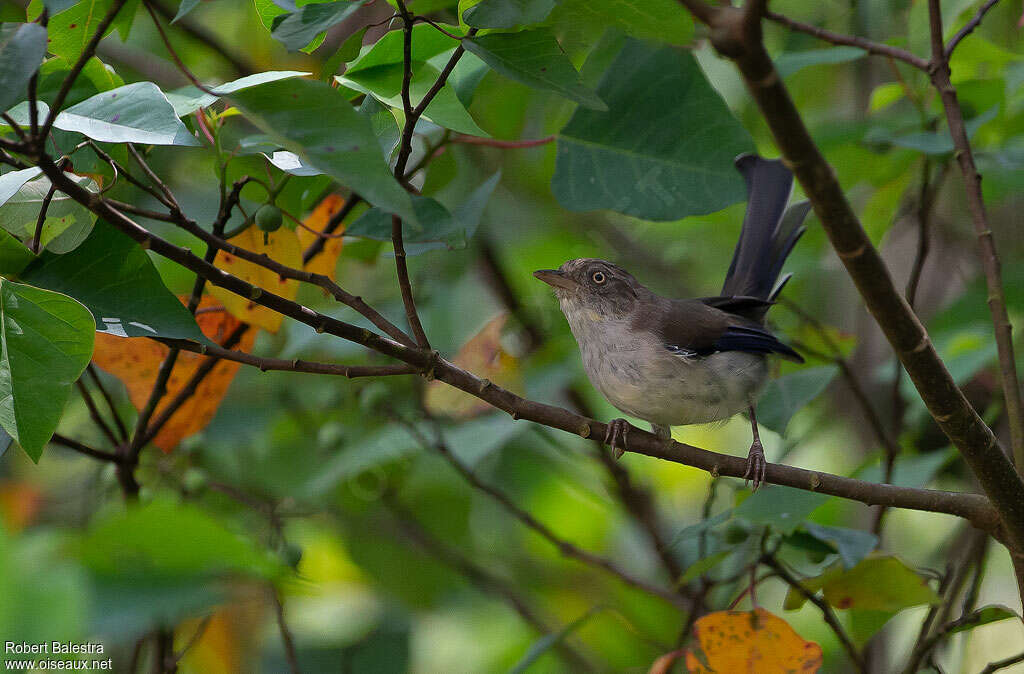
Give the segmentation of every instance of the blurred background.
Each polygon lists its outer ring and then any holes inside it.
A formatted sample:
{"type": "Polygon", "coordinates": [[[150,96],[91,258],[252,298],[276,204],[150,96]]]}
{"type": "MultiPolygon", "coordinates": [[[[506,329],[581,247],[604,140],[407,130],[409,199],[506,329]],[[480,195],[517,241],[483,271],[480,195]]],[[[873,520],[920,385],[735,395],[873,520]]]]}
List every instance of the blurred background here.
{"type": "MultiPolygon", "coordinates": [[[[150,656],[152,644],[136,642],[156,627],[174,625],[182,672],[288,671],[278,620],[284,614],[303,671],[396,672],[501,672],[523,665],[534,671],[646,671],[656,658],[676,648],[688,615],[671,602],[563,553],[550,537],[610,560],[631,577],[670,588],[669,568],[684,571],[702,556],[684,530],[746,498],[742,482],[628,452],[618,465],[591,442],[494,412],[413,377],[353,380],[241,368],[206,428],[181,440],[171,454],[147,449],[139,475],[145,509],[127,516],[112,468],[52,445],[36,466],[15,447],[0,458],[0,633],[5,639],[102,641],[121,672],[150,656]],[[488,491],[468,482],[446,455],[546,527],[547,539],[488,491]],[[652,512],[667,550],[658,555],[639,512],[652,512]]],[[[531,273],[579,256],[618,262],[659,293],[685,297],[717,294],[739,232],[744,204],[674,222],[645,221],[607,211],[570,213],[551,196],[557,143],[510,148],[447,141],[415,182],[428,194],[462,200],[487,177],[501,173],[479,226],[464,248],[424,250],[409,262],[427,334],[439,352],[531,399],[581,409],[604,421],[618,415],[587,383],[574,341],[552,295],[531,273]]],[[[1005,436],[991,327],[960,175],[945,144],[940,109],[924,75],[892,62],[843,51],[769,23],[765,36],[798,106],[901,289],[920,266],[913,302],[944,359],[976,408],[1005,436]]],[[[933,425],[813,217],[786,268],[795,275],[769,320],[809,358],[805,366],[784,365],[772,429],[763,430],[769,460],[840,474],[881,480],[887,450],[898,446],[893,482],[977,492],[960,457],[933,425]]],[[[1003,2],[957,50],[952,69],[972,131],[1013,321],[1024,320],[1024,70],[1019,3],[1003,2]]],[[[310,53],[287,52],[260,19],[270,0],[204,2],[168,29],[176,50],[202,81],[215,83],[266,70],[305,70],[321,76],[345,39],[372,24],[360,40],[369,45],[385,31],[393,8],[378,0],[334,27],[310,53]]],[[[983,560],[973,600],[1021,609],[1010,561],[1002,545],[976,543],[959,519],[896,509],[886,514],[877,547],[934,576],[969,548],[983,560]]],[[[497,140],[539,140],[560,132],[575,105],[487,71],[467,107],[477,124],[497,140]]],[[[926,52],[925,2],[776,1],[771,9],[804,21],[926,52]]],[[[398,322],[403,314],[388,243],[346,236],[336,266],[339,283],[398,322]]],[[[167,91],[187,84],[141,11],[126,42],[114,33],[97,52],[126,82],[151,79],[167,91]]],[[[838,612],[859,643],[870,643],[874,672],[902,666],[928,608],[918,606],[900,611],[838,612]]],[[[150,158],[192,218],[211,222],[217,204],[216,156],[207,150],[155,151],[150,158]]],[[[935,658],[943,672],[973,672],[1022,650],[1022,623],[1006,619],[956,637],[935,658]]],[[[361,362],[362,349],[286,321],[276,334],[260,331],[253,352],[278,357],[361,362]]],[[[787,585],[771,577],[757,587],[757,601],[824,649],[824,672],[847,672],[850,663],[814,605],[782,611],[787,585]]],[[[720,59],[699,35],[692,43],[704,72],[767,157],[778,153],[731,64],[720,59]]],[[[604,27],[556,14],[551,25],[589,84],[599,81],[604,27]]],[[[751,439],[744,418],[724,424],[675,429],[675,439],[714,451],[744,455],[751,439]]],[[[757,548],[702,571],[717,581],[708,604],[725,609],[750,580],[740,573],[757,548]]],[[[816,524],[870,531],[876,509],[832,498],[813,505],[816,524]]],[[[293,180],[282,196],[291,212],[305,219],[329,192],[345,195],[322,177],[293,180]]],[[[81,396],[75,395],[59,432],[89,442],[102,442],[81,396]]],[[[836,558],[793,544],[784,553],[792,567],[810,575],[836,558]]],[[[302,287],[298,301],[345,320],[362,322],[314,288],[302,287]]],[[[414,0],[412,10],[455,25],[458,8],[447,0],[414,0]]],[[[168,287],[179,296],[190,292],[193,277],[154,257],[168,287]]],[[[123,382],[99,371],[124,419],[135,418],[123,382]]],[[[234,158],[228,176],[265,173],[259,155],[234,158]]],[[[950,25],[965,22],[980,2],[943,2],[950,25]]],[[[413,162],[441,141],[443,130],[424,124],[413,162]]],[[[3,0],[0,19],[24,21],[24,4],[3,0]]],[[[196,244],[164,223],[145,224],[185,246],[196,244]]],[[[242,193],[248,213],[260,205],[263,193],[254,185],[242,193]]],[[[733,544],[757,531],[734,521],[733,544]]],[[[146,197],[121,186],[121,199],[146,205],[146,197]]],[[[170,0],[155,0],[167,19],[179,9],[170,0]]]]}

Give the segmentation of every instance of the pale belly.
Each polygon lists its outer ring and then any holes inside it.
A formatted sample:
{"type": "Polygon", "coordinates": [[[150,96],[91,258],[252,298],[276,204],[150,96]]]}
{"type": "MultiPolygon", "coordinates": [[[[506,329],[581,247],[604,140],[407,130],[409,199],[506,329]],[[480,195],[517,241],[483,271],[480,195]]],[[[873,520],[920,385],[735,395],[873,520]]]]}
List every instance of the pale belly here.
{"type": "Polygon", "coordinates": [[[581,347],[584,369],[593,384],[618,410],[661,426],[672,426],[712,422],[726,419],[747,409],[755,400],[768,377],[769,367],[764,357],[739,351],[722,352],[700,357],[682,357],[644,339],[623,339],[610,346],[606,342],[600,349],[581,347]]]}

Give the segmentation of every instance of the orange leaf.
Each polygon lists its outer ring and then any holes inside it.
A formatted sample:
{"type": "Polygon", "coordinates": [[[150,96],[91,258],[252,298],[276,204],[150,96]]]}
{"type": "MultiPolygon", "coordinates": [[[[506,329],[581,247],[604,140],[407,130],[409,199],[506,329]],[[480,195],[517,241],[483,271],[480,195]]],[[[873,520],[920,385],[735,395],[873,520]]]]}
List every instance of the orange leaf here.
{"type": "MultiPolygon", "coordinates": [[[[143,338],[122,338],[97,332],[93,360],[99,367],[120,379],[127,387],[130,399],[137,409],[141,409],[148,399],[161,364],[169,349],[161,343],[143,338]]],[[[165,452],[171,451],[182,439],[203,429],[212,419],[240,365],[230,361],[220,361],[200,384],[194,395],[188,399],[162,428],[153,442],[165,452]]],[[[204,296],[196,319],[202,332],[214,342],[221,343],[242,323],[226,312],[211,296],[204,296]]],[[[207,357],[183,351],[178,357],[167,384],[167,391],[152,418],[157,419],[161,412],[185,386],[207,357]]],[[[234,348],[249,352],[255,340],[257,329],[249,329],[234,348]]]]}
{"type": "MultiPolygon", "coordinates": [[[[328,276],[331,280],[336,280],[336,268],[343,244],[343,239],[339,236],[344,230],[344,224],[332,233],[332,238],[325,238],[323,250],[304,267],[308,271],[328,276]]],[[[337,194],[330,194],[321,201],[317,206],[302,222],[305,226],[317,232],[323,232],[331,218],[344,206],[345,200],[337,194]]],[[[319,238],[316,234],[302,227],[297,227],[296,232],[303,252],[319,238]]]]}
{"type": "Polygon", "coordinates": [[[819,645],[802,639],[786,621],[763,609],[753,611],[720,611],[706,615],[696,621],[694,630],[703,659],[688,650],[686,654],[686,666],[690,672],[704,674],[715,672],[762,674],[817,672],[822,663],[822,651],[819,645]]]}
{"type": "Polygon", "coordinates": [[[42,493],[35,487],[27,483],[7,481],[0,483],[0,517],[7,531],[11,533],[18,533],[34,520],[39,511],[42,504],[42,493]]]}
{"type": "MultiPolygon", "coordinates": [[[[252,226],[232,239],[232,243],[258,254],[263,252],[279,263],[297,269],[302,267],[302,255],[299,240],[295,232],[284,227],[268,235],[267,244],[264,245],[264,232],[257,227],[252,226]]],[[[268,269],[238,258],[223,251],[218,251],[215,261],[216,266],[258,287],[263,288],[291,300],[295,299],[298,289],[298,281],[284,279],[268,269]]],[[[282,322],[283,316],[247,298],[235,294],[223,288],[211,287],[209,292],[220,301],[231,314],[242,321],[276,333],[282,322]]]]}
{"type": "MultiPolygon", "coordinates": [[[[502,313],[492,319],[474,336],[463,345],[453,360],[454,364],[513,392],[522,392],[522,384],[517,359],[505,350],[500,341],[502,330],[508,318],[508,314],[502,313]]],[[[490,404],[441,382],[433,381],[427,384],[424,403],[430,412],[460,419],[473,417],[493,409],[490,404]]]]}

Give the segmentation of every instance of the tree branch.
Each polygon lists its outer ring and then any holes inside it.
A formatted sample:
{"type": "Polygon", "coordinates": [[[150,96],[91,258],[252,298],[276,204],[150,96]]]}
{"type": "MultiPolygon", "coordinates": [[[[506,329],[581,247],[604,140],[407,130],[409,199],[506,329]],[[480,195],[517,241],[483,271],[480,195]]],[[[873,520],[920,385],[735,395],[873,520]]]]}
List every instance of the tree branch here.
{"type": "Polygon", "coordinates": [[[725,6],[716,8],[711,28],[712,43],[719,52],[734,61],[761,111],[789,168],[793,171],[811,201],[825,231],[870,311],[910,376],[934,420],[962,454],[1000,514],[1013,547],[1024,550],[1024,485],[992,432],[969,403],[939,357],[924,327],[896,289],[888,270],[848,202],[833,171],[814,142],[761,41],[749,37],[742,28],[742,10],[725,6]]]}
{"type": "Polygon", "coordinates": [[[871,54],[880,55],[902,61],[918,69],[928,71],[929,62],[906,50],[879,43],[863,38],[834,32],[792,19],[784,15],[767,10],[765,17],[774,22],[796,31],[805,33],[832,44],[861,48],[871,54]]]}
{"type": "Polygon", "coordinates": [[[122,460],[119,456],[113,453],[92,448],[78,441],[56,433],[55,432],[49,441],[58,444],[87,456],[101,460],[114,463],[118,463],[122,460]]]}
{"type": "Polygon", "coordinates": [[[1000,0],[987,0],[978,10],[972,19],[959,31],[951,39],[943,52],[945,60],[949,60],[958,44],[978,27],[989,10],[993,8],[1000,0]]]}
{"type": "Polygon", "coordinates": [[[1024,471],[1024,411],[1015,359],[1011,324],[1007,310],[999,257],[986,211],[981,188],[981,177],[977,170],[956,90],[951,83],[949,63],[943,45],[941,11],[939,0],[929,0],[929,11],[933,66],[930,72],[932,83],[940,94],[953,144],[956,149],[955,155],[964,178],[968,208],[978,241],[980,257],[988,290],[988,304],[993,324],[998,355],[1000,377],[1010,430],[1012,454],[1020,471],[1024,471]]]}

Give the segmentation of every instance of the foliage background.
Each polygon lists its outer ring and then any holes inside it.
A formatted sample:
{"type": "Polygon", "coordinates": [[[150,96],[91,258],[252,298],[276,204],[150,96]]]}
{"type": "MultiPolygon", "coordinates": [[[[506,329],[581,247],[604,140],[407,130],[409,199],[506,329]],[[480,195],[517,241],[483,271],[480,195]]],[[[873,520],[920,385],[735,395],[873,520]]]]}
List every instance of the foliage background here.
{"type": "MultiPolygon", "coordinates": [[[[101,640],[126,664],[137,639],[159,624],[175,624],[180,648],[209,614],[213,616],[181,663],[183,672],[284,671],[274,607],[261,578],[277,578],[301,661],[309,671],[335,671],[340,660],[352,671],[504,671],[520,662],[540,635],[518,617],[501,592],[477,587],[436,552],[419,548],[407,530],[412,519],[442,545],[503,580],[558,628],[585,616],[570,642],[603,670],[642,671],[675,645],[684,617],[663,602],[567,558],[466,482],[393,419],[414,417],[424,391],[414,379],[352,380],[241,368],[211,424],[166,455],[148,450],[139,477],[148,508],[138,521],[126,521],[112,468],[51,445],[37,466],[15,448],[0,458],[0,636],[17,640],[101,640]],[[159,564],[121,565],[123,538],[135,536],[159,564]],[[190,510],[160,509],[181,498],[194,505],[190,510]]],[[[576,383],[599,420],[617,415],[585,382],[575,345],[553,298],[529,273],[575,257],[600,257],[621,263],[657,291],[678,296],[716,294],[738,233],[743,204],[673,222],[646,221],[608,211],[572,213],[551,194],[557,144],[512,149],[453,143],[427,169],[424,189],[460,201],[487,176],[502,175],[477,230],[464,249],[424,251],[409,263],[433,347],[450,356],[507,307],[495,289],[491,255],[523,309],[507,323],[499,375],[534,399],[564,403],[565,386],[576,383]],[[530,351],[522,318],[545,340],[530,351]]],[[[917,307],[943,357],[976,406],[1001,430],[1001,401],[993,371],[995,356],[959,171],[941,169],[952,157],[935,139],[942,113],[921,74],[768,25],[768,49],[789,67],[785,83],[900,285],[911,273],[920,227],[916,209],[923,161],[939,179],[917,307]]],[[[590,443],[493,412],[444,427],[452,452],[565,539],[606,556],[639,576],[659,579],[660,567],[641,531],[623,510],[590,443]]],[[[825,326],[888,425],[896,422],[902,450],[894,482],[975,491],[961,460],[930,420],[905,378],[893,398],[894,360],[813,218],[787,268],[796,274],[785,295],[825,326]]],[[[1024,319],[1024,241],[1019,234],[1024,203],[1024,65],[1018,4],[1003,2],[956,52],[953,68],[968,119],[980,120],[974,135],[1013,319],[1024,319]]],[[[838,369],[827,359],[812,359],[804,387],[811,402],[797,409],[783,436],[766,431],[768,459],[849,476],[877,471],[884,454],[838,369]]],[[[309,54],[289,52],[270,36],[252,3],[202,2],[186,20],[212,33],[245,69],[320,71],[348,35],[393,11],[379,0],[330,30],[323,45],[309,54]]],[[[559,132],[573,113],[573,103],[487,71],[467,107],[476,123],[497,140],[540,139],[559,132]]],[[[710,476],[697,470],[628,453],[622,463],[654,495],[670,536],[747,496],[739,481],[720,480],[709,502],[710,476]]],[[[788,2],[772,3],[774,10],[806,21],[925,50],[927,24],[921,2],[788,2]]],[[[954,517],[892,510],[879,546],[919,569],[942,571],[963,538],[954,517]]],[[[394,318],[403,314],[387,245],[348,236],[337,265],[339,283],[394,318]]],[[[109,36],[98,53],[125,81],[154,80],[166,90],[185,85],[147,16],[139,12],[127,41],[109,36]]],[[[197,222],[212,221],[217,203],[216,159],[212,151],[155,151],[150,160],[197,222]]],[[[987,662],[1019,652],[1024,630],[1018,620],[1005,620],[954,637],[939,659],[946,671],[978,672],[987,662]]],[[[880,662],[903,663],[926,607],[916,605],[891,616],[840,612],[854,635],[873,638],[880,662]]],[[[732,67],[699,40],[694,53],[707,76],[766,156],[776,156],[770,137],[732,67]]],[[[359,348],[286,322],[277,334],[260,333],[256,353],[348,362],[364,358],[359,348]]],[[[552,27],[589,86],[597,84],[602,54],[608,21],[583,22],[566,1],[552,27]]],[[[771,578],[758,587],[758,601],[825,649],[824,671],[845,671],[844,654],[814,605],[783,613],[784,584],[771,578]]],[[[245,74],[188,30],[170,29],[176,50],[202,81],[220,82],[245,74]]],[[[990,544],[976,602],[1020,608],[1008,555],[990,544]]],[[[739,455],[750,438],[743,419],[721,425],[676,429],[676,440],[739,455]]],[[[831,498],[809,515],[815,523],[867,530],[874,514],[868,507],[831,498]]],[[[771,317],[784,334],[827,352],[821,335],[783,305],[771,317]]],[[[60,425],[61,434],[100,443],[81,397],[75,396],[60,425]]],[[[285,197],[295,213],[309,214],[327,185],[305,178],[285,197]]],[[[154,257],[168,287],[179,296],[191,291],[192,276],[154,257]]],[[[412,9],[454,24],[458,9],[443,0],[414,0],[412,9]]],[[[314,288],[302,287],[300,302],[353,321],[314,288]]],[[[962,25],[980,3],[943,2],[950,26],[962,25]]],[[[126,419],[135,414],[119,381],[103,373],[126,419]]],[[[816,556],[793,545],[787,560],[810,574],[816,556]]],[[[232,161],[230,177],[264,171],[258,158],[232,161]]],[[[565,665],[547,650],[530,671],[560,671],[565,665]]],[[[24,8],[5,0],[0,18],[23,22],[24,8]]],[[[162,235],[185,245],[189,238],[162,223],[148,223],[162,235]]],[[[741,581],[726,586],[716,600],[722,607],[744,589],[741,581]]],[[[254,210],[263,193],[246,188],[242,204],[254,210]]],[[[674,548],[686,568],[694,554],[682,543],[674,548]]],[[[385,29],[374,26],[363,39],[368,44],[385,29]]],[[[145,199],[123,187],[123,201],[145,199]]],[[[658,9],[683,14],[671,2],[658,9]]]]}

